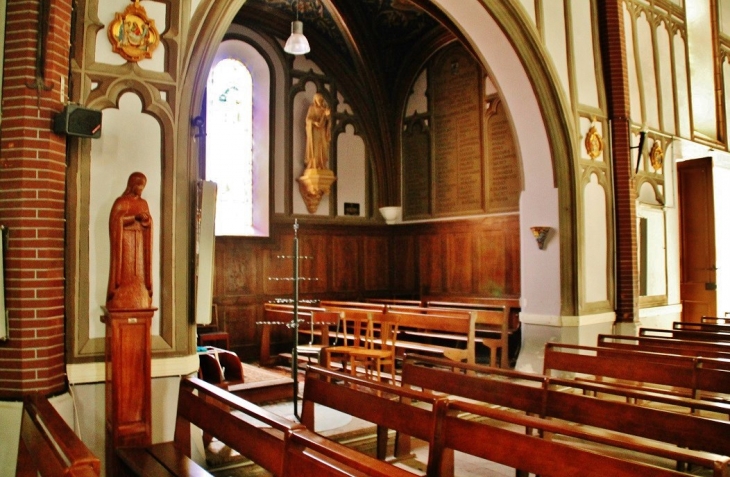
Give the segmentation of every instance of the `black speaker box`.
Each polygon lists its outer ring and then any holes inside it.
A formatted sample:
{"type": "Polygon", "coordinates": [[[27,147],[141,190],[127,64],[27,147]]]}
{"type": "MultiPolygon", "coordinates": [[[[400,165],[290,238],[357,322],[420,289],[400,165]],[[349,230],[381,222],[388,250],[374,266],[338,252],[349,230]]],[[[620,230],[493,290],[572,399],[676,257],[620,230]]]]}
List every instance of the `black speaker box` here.
{"type": "Polygon", "coordinates": [[[61,112],[55,115],[53,123],[53,129],[55,133],[65,135],[92,138],[99,138],[101,134],[102,112],[98,110],[94,110],[71,104],[67,104],[61,112]]]}

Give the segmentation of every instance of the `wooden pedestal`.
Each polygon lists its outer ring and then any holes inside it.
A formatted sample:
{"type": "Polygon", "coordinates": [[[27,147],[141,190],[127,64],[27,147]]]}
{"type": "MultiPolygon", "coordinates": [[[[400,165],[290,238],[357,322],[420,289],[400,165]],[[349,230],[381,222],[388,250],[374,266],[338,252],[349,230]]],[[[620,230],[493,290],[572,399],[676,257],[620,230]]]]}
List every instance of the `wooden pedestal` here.
{"type": "Polygon", "coordinates": [[[106,325],[106,350],[105,354],[106,368],[106,465],[108,476],[118,475],[117,459],[115,450],[120,447],[151,445],[151,321],[156,308],[128,310],[104,310],[103,320],[106,325]]]}

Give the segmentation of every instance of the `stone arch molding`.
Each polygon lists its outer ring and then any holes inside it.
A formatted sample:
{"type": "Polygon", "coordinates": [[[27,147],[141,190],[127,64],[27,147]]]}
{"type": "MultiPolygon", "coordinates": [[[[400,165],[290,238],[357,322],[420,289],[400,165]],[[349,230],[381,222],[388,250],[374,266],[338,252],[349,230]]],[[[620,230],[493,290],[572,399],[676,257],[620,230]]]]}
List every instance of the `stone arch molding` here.
{"type": "MultiPolygon", "coordinates": [[[[523,165],[525,185],[520,201],[523,313],[554,316],[577,314],[578,306],[576,225],[575,220],[576,175],[572,144],[576,143],[575,133],[570,126],[570,112],[546,53],[532,33],[520,7],[506,2],[491,2],[484,0],[431,0],[458,26],[493,78],[511,116],[523,165]],[[537,249],[530,228],[534,225],[548,225],[557,229],[552,246],[542,251],[537,249]]],[[[217,45],[245,0],[226,2],[203,0],[196,7],[188,37],[191,41],[185,60],[185,78],[183,83],[181,111],[183,116],[201,101],[206,76],[217,45]]],[[[192,151],[192,134],[189,121],[181,120],[178,151],[192,151]]],[[[194,158],[188,158],[189,164],[194,164],[194,158]]]]}

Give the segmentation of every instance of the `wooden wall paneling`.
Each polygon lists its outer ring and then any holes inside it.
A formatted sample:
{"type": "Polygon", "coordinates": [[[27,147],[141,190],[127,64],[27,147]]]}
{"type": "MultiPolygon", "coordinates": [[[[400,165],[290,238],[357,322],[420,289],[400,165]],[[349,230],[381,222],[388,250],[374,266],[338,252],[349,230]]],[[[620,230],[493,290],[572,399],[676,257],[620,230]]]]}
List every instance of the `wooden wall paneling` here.
{"type": "MultiPolygon", "coordinates": [[[[262,306],[257,303],[244,303],[242,304],[235,304],[219,307],[219,314],[223,311],[225,318],[227,330],[230,336],[231,350],[237,353],[241,359],[257,359],[259,355],[259,347],[261,328],[256,322],[262,320],[262,306]]],[[[281,341],[281,336],[277,336],[278,327],[273,327],[274,330],[271,338],[272,344],[281,341]]]]}
{"type": "Polygon", "coordinates": [[[419,271],[420,293],[425,295],[444,292],[444,257],[441,236],[430,234],[419,235],[419,271]]]}
{"type": "Polygon", "coordinates": [[[393,271],[392,284],[391,289],[398,294],[408,294],[416,297],[418,293],[418,288],[417,277],[418,275],[416,238],[412,235],[408,235],[394,234],[392,250],[392,265],[389,266],[393,271]]]}
{"type": "Polygon", "coordinates": [[[446,291],[450,293],[473,293],[472,280],[474,267],[473,262],[475,259],[473,241],[473,233],[447,233],[445,237],[446,257],[444,265],[445,265],[446,291]]]}
{"type": "Polygon", "coordinates": [[[507,283],[508,287],[505,291],[506,294],[512,296],[521,296],[521,263],[520,259],[521,253],[519,231],[519,220],[515,218],[514,223],[514,232],[509,234],[508,239],[510,254],[505,264],[505,272],[508,278],[507,283]]]}
{"type": "Polygon", "coordinates": [[[265,295],[271,299],[279,297],[291,297],[293,294],[293,286],[291,281],[286,279],[292,278],[293,274],[293,235],[285,235],[278,238],[278,246],[266,249],[263,253],[263,272],[262,281],[265,295]]]}
{"type": "Polygon", "coordinates": [[[363,237],[363,278],[364,290],[368,292],[379,291],[388,293],[391,288],[390,265],[391,261],[390,240],[388,236],[379,236],[367,237],[363,237]]]}
{"type": "Polygon", "coordinates": [[[258,255],[250,252],[248,242],[230,238],[216,238],[216,284],[220,286],[216,288],[216,296],[229,296],[252,295],[260,292],[261,274],[258,255]]]}
{"type": "Polygon", "coordinates": [[[317,280],[305,280],[300,283],[300,293],[324,293],[328,290],[329,284],[328,273],[328,265],[331,260],[331,255],[329,246],[330,240],[326,233],[301,236],[299,242],[300,256],[312,257],[300,261],[300,277],[316,279],[317,280]]]}
{"type": "Polygon", "coordinates": [[[477,232],[475,238],[476,248],[474,256],[473,290],[479,295],[486,296],[503,296],[511,285],[507,283],[506,265],[508,255],[511,255],[507,242],[507,236],[503,230],[487,230],[477,232]]]}
{"type": "Polygon", "coordinates": [[[363,267],[360,249],[360,245],[361,241],[359,237],[348,235],[334,235],[331,237],[332,243],[332,251],[329,266],[331,273],[332,280],[331,285],[331,291],[340,292],[357,292],[360,288],[360,284],[358,278],[360,271],[363,267]]]}

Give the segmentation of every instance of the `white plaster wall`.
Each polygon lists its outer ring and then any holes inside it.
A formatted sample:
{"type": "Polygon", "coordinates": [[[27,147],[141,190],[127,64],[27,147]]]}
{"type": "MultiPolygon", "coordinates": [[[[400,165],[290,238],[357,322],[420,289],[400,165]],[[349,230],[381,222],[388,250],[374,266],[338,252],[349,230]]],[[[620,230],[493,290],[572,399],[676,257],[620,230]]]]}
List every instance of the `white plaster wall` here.
{"type": "Polygon", "coordinates": [[[366,200],[366,185],[368,177],[366,166],[365,146],[361,137],[356,135],[353,126],[348,125],[344,133],[337,136],[337,180],[333,185],[337,191],[337,215],[345,216],[345,203],[359,203],[359,217],[365,217],[369,214],[366,200]]]}

